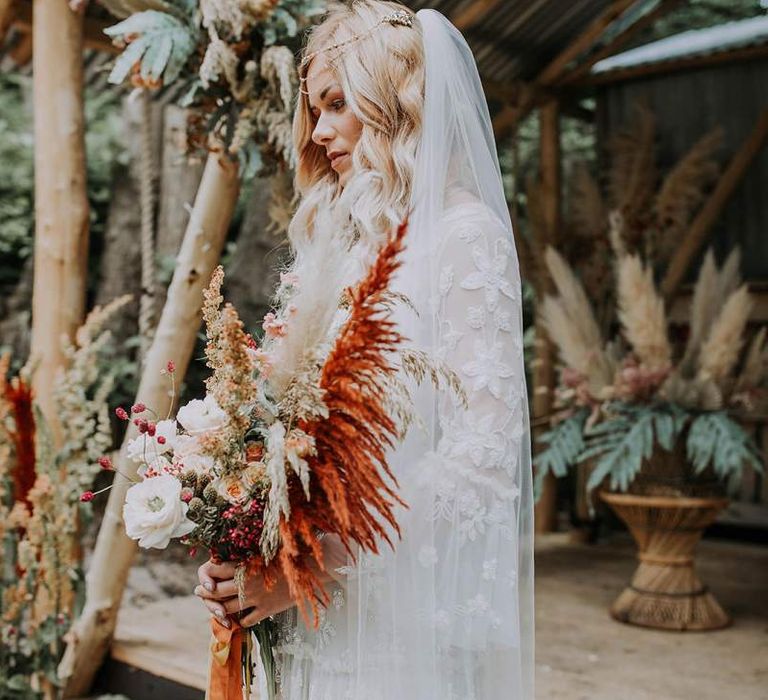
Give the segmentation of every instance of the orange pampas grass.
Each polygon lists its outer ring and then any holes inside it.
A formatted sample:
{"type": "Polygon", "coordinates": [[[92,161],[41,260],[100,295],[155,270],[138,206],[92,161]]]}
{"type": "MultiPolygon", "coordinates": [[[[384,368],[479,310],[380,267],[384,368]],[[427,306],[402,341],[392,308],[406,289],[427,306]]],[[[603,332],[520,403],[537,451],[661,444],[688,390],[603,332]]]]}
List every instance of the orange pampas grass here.
{"type": "MultiPolygon", "coordinates": [[[[391,310],[382,303],[393,275],[400,265],[399,258],[407,228],[407,221],[400,225],[395,236],[382,248],[367,275],[350,293],[351,301],[350,315],[340,332],[323,368],[320,385],[325,392],[324,401],[329,410],[328,418],[305,422],[299,426],[315,439],[316,454],[310,461],[312,499],[307,501],[297,478],[293,475],[289,490],[291,504],[290,519],[280,521],[281,547],[277,558],[295,599],[309,602],[316,624],[319,602],[328,603],[328,598],[311,566],[313,558],[323,568],[322,550],[317,537],[318,531],[336,533],[352,556],[354,543],[371,552],[378,553],[378,537],[394,546],[387,532],[386,522],[399,534],[393,508],[405,504],[396,493],[397,482],[386,462],[386,450],[393,445],[397,436],[397,425],[385,408],[387,378],[398,370],[386,359],[403,340],[391,319],[391,310]]],[[[306,609],[302,604],[302,613],[307,620],[306,609]]]]}

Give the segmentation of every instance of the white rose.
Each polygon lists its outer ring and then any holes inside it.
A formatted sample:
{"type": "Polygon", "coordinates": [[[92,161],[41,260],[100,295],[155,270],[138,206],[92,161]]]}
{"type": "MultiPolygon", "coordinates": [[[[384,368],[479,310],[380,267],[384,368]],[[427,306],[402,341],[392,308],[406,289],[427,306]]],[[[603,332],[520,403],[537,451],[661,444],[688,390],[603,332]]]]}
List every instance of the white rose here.
{"type": "Polygon", "coordinates": [[[218,430],[223,427],[227,419],[227,415],[219,406],[214,398],[207,394],[204,400],[194,399],[178,410],[177,420],[188,433],[192,435],[218,430]]]}
{"type": "Polygon", "coordinates": [[[127,535],[137,541],[142,548],[166,548],[171,538],[185,536],[197,526],[185,516],[189,506],[181,500],[181,484],[175,477],[168,475],[157,476],[131,486],[127,492],[123,512],[127,535]]]}
{"type": "Polygon", "coordinates": [[[185,470],[190,470],[198,473],[212,473],[215,466],[215,462],[212,456],[201,452],[199,442],[196,437],[187,435],[177,435],[174,447],[174,464],[185,470]]]}
{"type": "Polygon", "coordinates": [[[167,457],[163,455],[148,455],[146,460],[142,460],[143,462],[137,470],[138,475],[146,479],[147,472],[151,470],[153,473],[152,477],[162,474],[169,473],[173,465],[167,457]]]}
{"type": "Polygon", "coordinates": [[[178,430],[177,427],[177,421],[168,419],[170,420],[161,420],[156,425],[156,432],[153,440],[157,446],[157,450],[160,454],[166,452],[174,448],[178,430]],[[164,444],[160,444],[156,439],[161,436],[165,439],[164,444]]]}

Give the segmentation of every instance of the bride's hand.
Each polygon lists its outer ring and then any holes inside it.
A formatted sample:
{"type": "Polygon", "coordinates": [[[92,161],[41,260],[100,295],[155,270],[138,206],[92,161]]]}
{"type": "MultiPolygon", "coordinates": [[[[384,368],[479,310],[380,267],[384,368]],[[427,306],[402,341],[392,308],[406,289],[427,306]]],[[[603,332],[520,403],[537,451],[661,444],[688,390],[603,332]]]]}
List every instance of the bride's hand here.
{"type": "Polygon", "coordinates": [[[235,565],[231,563],[216,564],[209,560],[198,569],[200,584],[195,589],[195,594],[199,596],[208,609],[225,626],[230,627],[228,616],[236,616],[240,613],[244,613],[238,619],[239,623],[246,627],[254,625],[265,618],[283,611],[295,605],[289,593],[287,582],[281,576],[272,590],[268,592],[262,578],[259,574],[247,576],[244,585],[244,602],[239,601],[237,587],[234,580],[235,565]]]}

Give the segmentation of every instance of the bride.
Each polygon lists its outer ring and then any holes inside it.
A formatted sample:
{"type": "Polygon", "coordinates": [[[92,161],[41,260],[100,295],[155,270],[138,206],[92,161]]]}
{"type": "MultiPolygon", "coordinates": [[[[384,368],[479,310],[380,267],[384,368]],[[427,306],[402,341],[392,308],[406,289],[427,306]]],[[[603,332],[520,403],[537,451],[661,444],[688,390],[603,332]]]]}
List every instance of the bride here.
{"type": "Polygon", "coordinates": [[[398,326],[413,346],[448,364],[462,380],[468,402],[425,384],[414,393],[421,424],[388,458],[409,508],[397,513],[403,538],[376,556],[364,554],[349,562],[332,535],[323,537],[327,572],[323,576],[332,599],[317,630],[305,627],[283,584],[267,592],[259,579],[248,579],[244,606],[237,599],[232,565],[207,563],[200,568],[197,593],[220,620],[237,613],[245,626],[274,614],[281,622],[277,649],[280,696],[285,700],[533,700],[532,498],[529,429],[523,359],[520,277],[488,111],[472,53],[459,32],[438,11],[422,10],[414,15],[402,5],[374,0],[357,0],[349,6],[336,3],[310,36],[300,63],[301,90],[293,123],[297,160],[296,183],[302,199],[288,230],[294,253],[300,257],[308,239],[329,224],[348,233],[360,273],[389,233],[409,215],[406,249],[396,285],[415,307],[396,310],[398,326]]]}

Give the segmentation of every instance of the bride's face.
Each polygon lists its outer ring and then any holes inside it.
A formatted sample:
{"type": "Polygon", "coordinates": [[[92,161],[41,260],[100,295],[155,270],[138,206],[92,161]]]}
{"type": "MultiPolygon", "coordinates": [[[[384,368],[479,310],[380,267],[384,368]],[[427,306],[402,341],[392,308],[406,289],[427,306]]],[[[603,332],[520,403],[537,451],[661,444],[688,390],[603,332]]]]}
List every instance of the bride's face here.
{"type": "Polygon", "coordinates": [[[315,124],[311,139],[318,145],[324,148],[332,169],[338,174],[341,187],[345,185],[352,173],[352,153],[360,137],[362,124],[347,105],[341,85],[330,69],[323,54],[319,54],[311,61],[305,83],[308,92],[310,110],[313,116],[315,124]]]}

